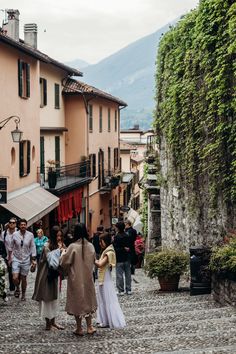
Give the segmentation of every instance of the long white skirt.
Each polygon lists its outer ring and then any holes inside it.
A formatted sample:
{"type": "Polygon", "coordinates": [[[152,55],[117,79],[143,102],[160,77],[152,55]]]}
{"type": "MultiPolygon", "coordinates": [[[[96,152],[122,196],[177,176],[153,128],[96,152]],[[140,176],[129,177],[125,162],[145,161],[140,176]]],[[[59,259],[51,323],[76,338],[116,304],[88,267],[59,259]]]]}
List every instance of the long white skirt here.
{"type": "Polygon", "coordinates": [[[110,269],[106,269],[105,277],[103,285],[97,285],[97,296],[98,304],[97,321],[100,325],[107,326],[111,328],[124,328],[126,324],[124,316],[120,306],[116,292],[111,275],[110,269]]]}
{"type": "Polygon", "coordinates": [[[56,318],[59,312],[59,297],[58,299],[51,301],[47,302],[41,301],[39,303],[39,313],[41,318],[43,319],[47,318],[51,320],[51,319],[56,318]]]}
{"type": "Polygon", "coordinates": [[[56,318],[59,312],[60,300],[59,282],[59,278],[58,281],[58,288],[57,299],[49,302],[41,301],[39,303],[39,314],[42,319],[43,319],[47,318],[51,320],[51,319],[56,318]]]}

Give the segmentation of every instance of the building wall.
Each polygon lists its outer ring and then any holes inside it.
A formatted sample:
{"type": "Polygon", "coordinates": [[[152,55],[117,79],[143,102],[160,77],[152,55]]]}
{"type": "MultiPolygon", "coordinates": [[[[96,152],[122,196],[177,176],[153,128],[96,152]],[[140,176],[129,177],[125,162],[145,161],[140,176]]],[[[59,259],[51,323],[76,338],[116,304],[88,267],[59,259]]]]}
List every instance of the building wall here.
{"type": "Polygon", "coordinates": [[[65,134],[65,148],[66,154],[65,161],[66,159],[66,164],[70,164],[77,163],[81,161],[81,156],[87,156],[87,118],[84,103],[81,96],[77,95],[69,96],[68,94],[65,98],[65,105],[66,121],[65,125],[68,130],[65,134]]]}
{"type": "MultiPolygon", "coordinates": [[[[98,173],[98,152],[100,148],[104,151],[104,170],[107,171],[108,169],[108,146],[111,150],[111,172],[114,168],[114,148],[119,148],[119,114],[118,105],[103,99],[95,99],[90,101],[93,106],[93,132],[89,132],[89,154],[96,154],[96,167],[98,173]],[[102,132],[99,132],[99,109],[100,105],[102,107],[103,127],[102,132]],[[111,120],[110,133],[108,130],[108,108],[110,108],[110,114],[111,120]],[[117,131],[115,131],[115,111],[117,111],[117,131]]],[[[113,200],[113,193],[118,193],[118,188],[116,188],[116,192],[112,191],[109,193],[104,194],[100,194],[98,187],[98,179],[95,179],[90,185],[90,194],[89,209],[94,211],[91,218],[91,228],[92,232],[95,232],[97,227],[103,219],[105,227],[110,227],[109,206],[109,200],[113,200]],[[99,214],[102,209],[103,211],[102,215],[99,214]]]]}
{"type": "Polygon", "coordinates": [[[127,151],[121,150],[120,154],[121,160],[122,161],[121,166],[122,172],[129,172],[131,171],[130,160],[130,151],[127,151]]]}
{"type": "MultiPolygon", "coordinates": [[[[47,105],[40,107],[40,127],[65,127],[65,105],[64,98],[62,95],[62,87],[61,83],[62,79],[66,76],[65,72],[50,65],[44,63],[40,63],[40,77],[47,80],[47,105]],[[60,85],[60,109],[55,108],[55,90],[54,85],[56,84],[60,85]]],[[[44,136],[45,140],[45,165],[48,166],[47,161],[50,160],[55,160],[55,136],[60,136],[60,165],[66,165],[65,150],[65,133],[59,132],[55,130],[47,133],[41,131],[41,136],[44,136]]],[[[40,99],[39,104],[40,106],[40,99]]]]}
{"type": "Polygon", "coordinates": [[[15,129],[15,124],[13,118],[0,132],[1,143],[0,166],[0,176],[8,176],[8,192],[12,191],[30,184],[37,181],[37,168],[39,165],[39,138],[40,134],[39,121],[39,86],[38,82],[39,74],[39,64],[37,60],[19,52],[15,49],[0,43],[0,67],[5,69],[1,69],[0,83],[1,101],[0,108],[0,121],[12,115],[18,115],[21,120],[19,129],[23,131],[23,140],[31,140],[31,149],[30,174],[24,177],[20,177],[19,172],[19,144],[13,142],[11,136],[11,131],[15,129]],[[18,59],[30,64],[30,97],[26,99],[19,96],[18,91],[18,59]]]}

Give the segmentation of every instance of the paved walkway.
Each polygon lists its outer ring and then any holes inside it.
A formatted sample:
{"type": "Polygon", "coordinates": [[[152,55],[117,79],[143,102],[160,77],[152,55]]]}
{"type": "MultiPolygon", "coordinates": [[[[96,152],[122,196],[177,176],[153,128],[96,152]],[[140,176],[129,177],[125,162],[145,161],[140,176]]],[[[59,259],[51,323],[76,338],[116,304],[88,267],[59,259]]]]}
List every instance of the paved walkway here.
{"type": "Polygon", "coordinates": [[[147,279],[142,270],[138,270],[135,279],[139,282],[134,285],[134,295],[121,297],[120,301],[126,317],[127,327],[123,330],[98,329],[97,333],[93,336],[75,337],[72,332],[75,324],[73,317],[67,315],[63,310],[65,302],[65,288],[62,295],[62,307],[58,322],[66,326],[66,330],[48,332],[44,331],[44,324],[38,317],[38,308],[36,303],[30,299],[32,291],[35,274],[31,274],[27,301],[23,303],[11,296],[9,304],[0,304],[0,353],[9,354],[27,353],[38,354],[49,354],[53,353],[62,354],[99,354],[150,353],[196,354],[225,353],[236,354],[236,310],[230,307],[222,307],[215,303],[209,295],[190,297],[187,291],[165,294],[158,292],[158,281],[147,279]]]}

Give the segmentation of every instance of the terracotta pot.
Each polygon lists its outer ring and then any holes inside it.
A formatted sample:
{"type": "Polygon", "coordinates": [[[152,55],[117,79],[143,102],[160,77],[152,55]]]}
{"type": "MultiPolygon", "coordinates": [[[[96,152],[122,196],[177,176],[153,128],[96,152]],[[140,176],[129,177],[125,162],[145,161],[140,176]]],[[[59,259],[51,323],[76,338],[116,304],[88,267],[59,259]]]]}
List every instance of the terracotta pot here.
{"type": "Polygon", "coordinates": [[[161,290],[162,291],[177,291],[179,283],[180,275],[175,275],[171,277],[158,277],[159,282],[161,290]]]}

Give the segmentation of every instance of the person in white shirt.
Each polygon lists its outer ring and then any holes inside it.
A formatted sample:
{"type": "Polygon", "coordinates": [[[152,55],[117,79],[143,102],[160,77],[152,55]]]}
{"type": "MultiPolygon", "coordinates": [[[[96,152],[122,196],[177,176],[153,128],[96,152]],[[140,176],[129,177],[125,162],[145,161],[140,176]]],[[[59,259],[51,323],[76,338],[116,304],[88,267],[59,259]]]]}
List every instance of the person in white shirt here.
{"type": "Polygon", "coordinates": [[[9,281],[9,289],[10,293],[14,291],[15,290],[15,286],[13,282],[12,271],[12,267],[10,263],[9,265],[9,253],[12,249],[13,241],[13,235],[16,230],[16,220],[13,216],[5,226],[5,230],[2,233],[0,237],[0,238],[4,243],[7,253],[7,259],[6,257],[7,262],[7,266],[9,281]]]}
{"type": "Polygon", "coordinates": [[[16,287],[15,293],[15,297],[20,297],[20,281],[21,283],[21,288],[22,292],[21,299],[23,301],[25,300],[25,296],[27,285],[27,276],[29,272],[31,266],[36,268],[36,249],[34,240],[34,236],[31,232],[27,231],[27,222],[25,219],[21,219],[19,223],[19,231],[16,231],[13,235],[12,253],[10,251],[10,263],[12,260],[12,265],[13,281],[16,287]]]}

